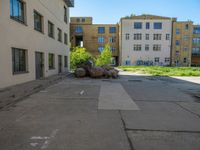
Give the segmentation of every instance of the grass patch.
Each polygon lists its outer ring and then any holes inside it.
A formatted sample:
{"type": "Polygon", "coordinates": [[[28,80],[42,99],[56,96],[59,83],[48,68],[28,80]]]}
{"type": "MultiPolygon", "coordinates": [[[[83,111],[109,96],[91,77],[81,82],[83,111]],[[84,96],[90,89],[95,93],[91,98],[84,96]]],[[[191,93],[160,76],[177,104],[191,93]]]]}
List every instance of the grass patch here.
{"type": "Polygon", "coordinates": [[[200,76],[200,68],[184,67],[171,67],[155,66],[120,66],[117,68],[124,70],[122,71],[136,72],[134,73],[147,74],[157,76],[200,76]]]}

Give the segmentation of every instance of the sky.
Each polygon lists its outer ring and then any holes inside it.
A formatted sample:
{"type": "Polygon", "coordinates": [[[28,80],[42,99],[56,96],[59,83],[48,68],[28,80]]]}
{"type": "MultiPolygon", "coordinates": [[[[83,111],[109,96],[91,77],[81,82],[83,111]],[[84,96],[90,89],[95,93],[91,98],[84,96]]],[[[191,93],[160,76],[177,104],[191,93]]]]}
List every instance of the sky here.
{"type": "Polygon", "coordinates": [[[200,24],[200,0],[75,0],[75,7],[71,8],[71,12],[70,12],[72,17],[82,16],[93,17],[93,23],[98,24],[111,24],[119,22],[120,18],[131,14],[139,15],[144,14],[148,14],[164,16],[169,17],[174,17],[178,19],[178,21],[184,21],[191,20],[196,24],[200,24]]]}

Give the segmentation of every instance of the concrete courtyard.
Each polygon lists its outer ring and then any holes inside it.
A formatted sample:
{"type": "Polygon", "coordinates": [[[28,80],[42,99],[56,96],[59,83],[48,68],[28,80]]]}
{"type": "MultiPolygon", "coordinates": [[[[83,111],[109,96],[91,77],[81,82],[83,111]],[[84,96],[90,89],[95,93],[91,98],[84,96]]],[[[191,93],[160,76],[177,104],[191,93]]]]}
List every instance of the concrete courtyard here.
{"type": "Polygon", "coordinates": [[[24,99],[13,106],[4,108],[0,110],[0,150],[94,150],[200,150],[200,78],[177,78],[163,77],[141,76],[122,72],[119,79],[91,79],[87,78],[81,79],[77,79],[69,77],[62,81],[24,99]]]}

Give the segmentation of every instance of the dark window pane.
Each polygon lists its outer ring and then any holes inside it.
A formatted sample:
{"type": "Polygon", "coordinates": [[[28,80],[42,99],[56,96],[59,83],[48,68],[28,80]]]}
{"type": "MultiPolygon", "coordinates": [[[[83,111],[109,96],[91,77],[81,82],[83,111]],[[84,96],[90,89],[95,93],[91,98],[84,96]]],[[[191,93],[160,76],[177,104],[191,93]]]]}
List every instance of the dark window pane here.
{"type": "Polygon", "coordinates": [[[98,33],[105,33],[105,27],[98,27],[98,33]]]}
{"type": "Polygon", "coordinates": [[[134,22],[134,29],[142,29],[142,22],[134,22]]]}
{"type": "Polygon", "coordinates": [[[162,29],[162,23],[160,22],[155,22],[154,25],[154,29],[162,29]]]}

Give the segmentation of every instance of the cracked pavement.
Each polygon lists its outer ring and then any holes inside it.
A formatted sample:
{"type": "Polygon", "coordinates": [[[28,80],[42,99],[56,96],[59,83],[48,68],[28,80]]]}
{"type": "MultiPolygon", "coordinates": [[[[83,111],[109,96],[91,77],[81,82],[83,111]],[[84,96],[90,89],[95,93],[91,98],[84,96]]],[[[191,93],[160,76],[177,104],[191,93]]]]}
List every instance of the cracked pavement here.
{"type": "Polygon", "coordinates": [[[44,149],[51,150],[127,150],[200,150],[200,100],[194,96],[200,92],[200,84],[175,78],[163,77],[152,77],[132,75],[124,73],[119,79],[112,80],[92,79],[87,78],[81,79],[77,79],[70,77],[62,81],[26,98],[20,102],[11,107],[5,108],[0,110],[0,150],[40,150],[44,149]]]}

